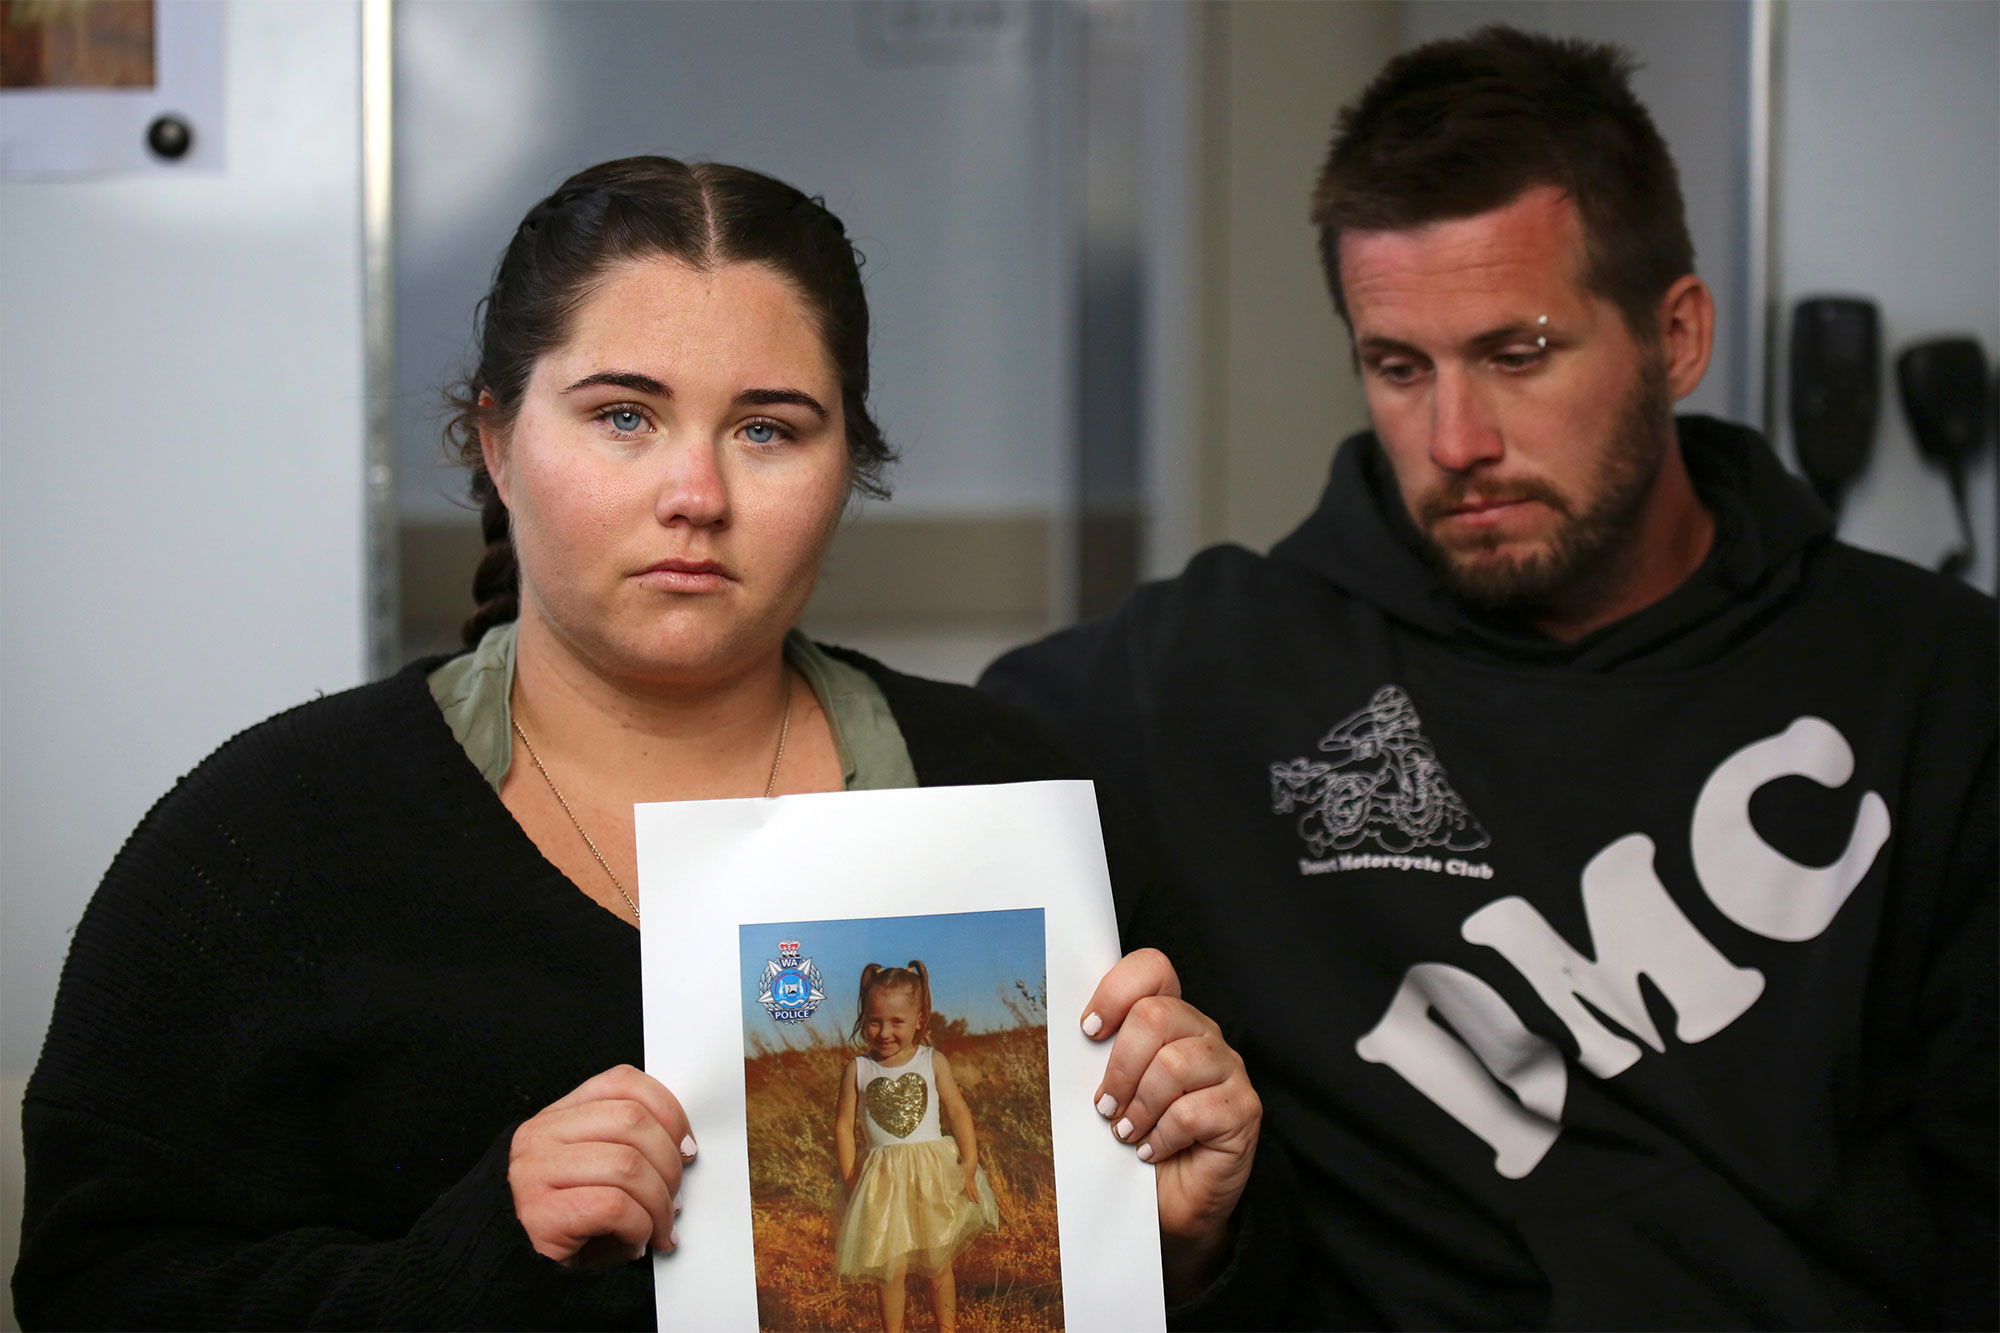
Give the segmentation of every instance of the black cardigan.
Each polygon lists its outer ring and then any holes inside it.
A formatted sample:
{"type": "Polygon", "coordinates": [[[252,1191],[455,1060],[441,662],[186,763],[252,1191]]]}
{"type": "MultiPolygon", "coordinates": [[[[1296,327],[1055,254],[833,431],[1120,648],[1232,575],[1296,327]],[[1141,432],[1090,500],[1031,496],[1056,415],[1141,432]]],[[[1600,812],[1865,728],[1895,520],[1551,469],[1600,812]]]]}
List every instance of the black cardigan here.
{"type": "MultiPolygon", "coordinates": [[[[23,1326],[654,1327],[649,1264],[577,1273],[535,1254],[514,1214],[505,1171],[514,1126],[598,1071],[643,1060],[638,932],[581,895],[537,850],[456,744],[425,684],[432,662],[284,713],[230,740],[152,809],[117,857],[74,934],[44,1052],[26,1094],[27,1193],[15,1299],[23,1326]]],[[[878,681],[902,730],[923,786],[1077,777],[1077,770],[1008,706],[964,688],[904,676],[847,653],[878,681]]]]}

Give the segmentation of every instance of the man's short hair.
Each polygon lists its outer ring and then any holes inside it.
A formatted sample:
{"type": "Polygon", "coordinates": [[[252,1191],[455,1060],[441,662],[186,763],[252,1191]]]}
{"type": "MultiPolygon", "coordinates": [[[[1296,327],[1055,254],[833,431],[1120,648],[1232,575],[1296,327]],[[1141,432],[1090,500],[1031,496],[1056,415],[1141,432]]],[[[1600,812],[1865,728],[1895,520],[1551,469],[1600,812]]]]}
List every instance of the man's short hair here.
{"type": "Polygon", "coordinates": [[[1657,304],[1670,286],[1695,268],[1674,161],[1650,116],[1629,87],[1634,59],[1619,46],[1539,35],[1495,24],[1466,36],[1431,42],[1395,57],[1339,119],[1330,152],[1314,193],[1310,218],[1320,229],[1320,254],[1337,310],[1352,327],[1339,274],[1339,239],[1346,229],[1399,231],[1491,211],[1536,186],[1557,186],[1573,200],[1582,221],[1586,250],[1584,287],[1616,305],[1634,335],[1649,342],[1657,336],[1657,304]]]}

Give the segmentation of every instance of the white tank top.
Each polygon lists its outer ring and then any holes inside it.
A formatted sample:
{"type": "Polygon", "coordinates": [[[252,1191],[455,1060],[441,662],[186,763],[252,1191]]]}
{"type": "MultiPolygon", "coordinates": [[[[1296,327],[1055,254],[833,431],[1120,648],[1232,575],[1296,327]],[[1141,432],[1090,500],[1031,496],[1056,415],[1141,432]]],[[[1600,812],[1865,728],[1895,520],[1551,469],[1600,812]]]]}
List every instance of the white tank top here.
{"type": "Polygon", "coordinates": [[[909,1061],[899,1066],[882,1066],[865,1055],[855,1057],[857,1088],[869,1151],[891,1144],[935,1140],[941,1137],[932,1048],[921,1045],[909,1061]]]}

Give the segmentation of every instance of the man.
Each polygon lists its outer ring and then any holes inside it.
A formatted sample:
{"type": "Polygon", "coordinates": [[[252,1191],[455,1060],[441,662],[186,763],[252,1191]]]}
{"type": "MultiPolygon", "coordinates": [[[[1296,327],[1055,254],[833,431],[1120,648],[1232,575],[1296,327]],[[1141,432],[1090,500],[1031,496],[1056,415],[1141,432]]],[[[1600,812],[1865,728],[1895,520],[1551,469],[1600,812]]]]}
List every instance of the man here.
{"type": "Polygon", "coordinates": [[[983,683],[1040,714],[1097,772],[1108,818],[1136,822],[1165,854],[1126,884],[1127,943],[1158,943],[1180,964],[1190,999],[1222,1017],[1266,1105],[1264,1166],[1287,1171],[1303,1263],[1269,1321],[1435,1327],[1991,1326],[1995,1318],[1996,615],[1989,598],[1834,540],[1827,515],[1750,430],[1671,411],[1708,367],[1714,306],[1693,265],[1674,168],[1614,49],[1494,29],[1405,53],[1345,112],[1312,206],[1336,308],[1347,321],[1374,428],[1341,445],[1320,508],[1265,558],[1229,546],[1204,552],[1176,579],[1139,589],[1117,613],[1002,658],[983,683]]]}

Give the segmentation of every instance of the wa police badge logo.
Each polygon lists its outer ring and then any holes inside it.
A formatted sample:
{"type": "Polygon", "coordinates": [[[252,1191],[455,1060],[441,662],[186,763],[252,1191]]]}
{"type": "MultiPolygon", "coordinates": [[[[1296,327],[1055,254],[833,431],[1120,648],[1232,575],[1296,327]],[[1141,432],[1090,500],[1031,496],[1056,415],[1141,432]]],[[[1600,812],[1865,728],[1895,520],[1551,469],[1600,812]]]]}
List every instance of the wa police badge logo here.
{"type": "Polygon", "coordinates": [[[767,962],[759,982],[759,1003],[780,1023],[808,1020],[826,997],[821,976],[812,959],[801,957],[801,946],[798,941],[782,940],[778,944],[779,958],[767,962]]]}

